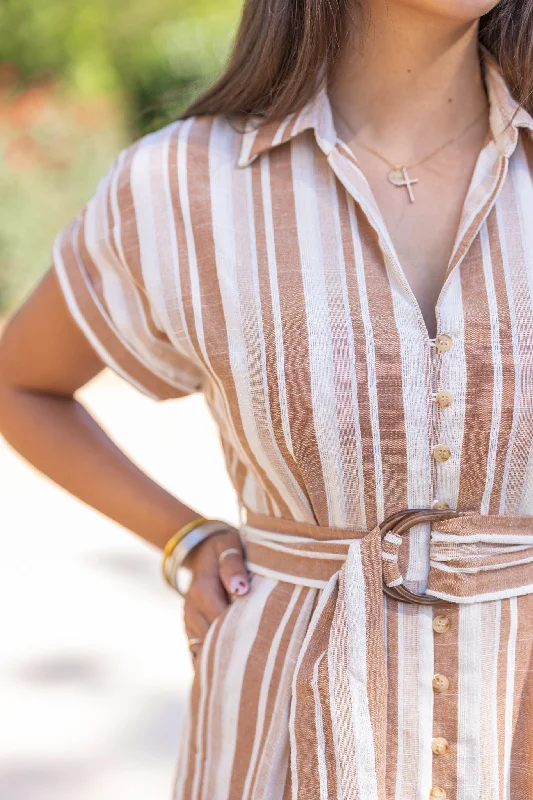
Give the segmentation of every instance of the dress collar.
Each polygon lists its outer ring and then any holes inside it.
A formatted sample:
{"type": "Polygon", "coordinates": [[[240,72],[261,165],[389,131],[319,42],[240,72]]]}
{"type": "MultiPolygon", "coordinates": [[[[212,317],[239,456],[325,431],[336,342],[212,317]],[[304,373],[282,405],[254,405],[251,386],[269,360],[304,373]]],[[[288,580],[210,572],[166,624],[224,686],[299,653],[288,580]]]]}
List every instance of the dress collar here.
{"type": "MultiPolygon", "coordinates": [[[[287,115],[284,119],[257,126],[260,121],[256,118],[250,118],[242,135],[242,143],[238,163],[239,168],[248,166],[260,155],[294,138],[306,130],[312,130],[318,145],[327,157],[337,144],[337,135],[325,82],[321,86],[300,111],[287,115]]],[[[516,147],[518,140],[518,129],[523,127],[533,132],[533,118],[513,97],[494,58],[486,49],[482,48],[482,61],[489,102],[489,121],[492,137],[501,154],[509,158],[516,147]]]]}

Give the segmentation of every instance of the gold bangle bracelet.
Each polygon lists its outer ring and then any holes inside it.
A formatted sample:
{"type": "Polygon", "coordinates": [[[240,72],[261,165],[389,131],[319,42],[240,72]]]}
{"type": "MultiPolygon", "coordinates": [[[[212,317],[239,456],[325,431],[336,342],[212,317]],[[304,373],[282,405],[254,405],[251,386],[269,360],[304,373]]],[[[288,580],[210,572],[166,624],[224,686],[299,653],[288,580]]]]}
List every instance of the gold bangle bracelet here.
{"type": "Polygon", "coordinates": [[[161,568],[164,580],[170,585],[170,583],[166,573],[166,565],[167,561],[176,547],[183,538],[191,531],[208,520],[204,517],[198,517],[183,526],[168,540],[163,549],[163,556],[161,568]]]}

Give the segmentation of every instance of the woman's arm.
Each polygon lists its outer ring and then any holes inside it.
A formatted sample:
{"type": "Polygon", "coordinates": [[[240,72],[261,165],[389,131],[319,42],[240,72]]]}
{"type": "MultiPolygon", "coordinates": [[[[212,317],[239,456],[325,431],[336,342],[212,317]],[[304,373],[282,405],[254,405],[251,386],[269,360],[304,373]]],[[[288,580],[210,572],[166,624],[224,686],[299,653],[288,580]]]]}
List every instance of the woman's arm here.
{"type": "MultiPolygon", "coordinates": [[[[133,464],[113,442],[74,395],[77,390],[102,371],[103,365],[72,318],[67,308],[54,271],[50,270],[8,324],[0,342],[0,431],[15,450],[39,470],[78,498],[158,547],[162,547],[176,530],[199,515],[165,490],[133,464]]],[[[191,554],[190,563],[202,588],[199,604],[208,623],[228,604],[220,579],[228,591],[234,591],[238,579],[246,580],[246,569],[239,556],[224,559],[219,578],[218,555],[223,549],[236,546],[234,533],[226,533],[207,541],[191,554]]],[[[193,597],[200,593],[191,587],[193,597]]]]}
{"type": "Polygon", "coordinates": [[[8,325],[0,342],[0,431],[15,450],[42,472],[77,497],[160,548],[178,528],[198,515],[149,478],[127,458],[74,396],[76,391],[103,370],[103,365],[73,320],[66,306],[54,272],[50,270],[8,325]]]}

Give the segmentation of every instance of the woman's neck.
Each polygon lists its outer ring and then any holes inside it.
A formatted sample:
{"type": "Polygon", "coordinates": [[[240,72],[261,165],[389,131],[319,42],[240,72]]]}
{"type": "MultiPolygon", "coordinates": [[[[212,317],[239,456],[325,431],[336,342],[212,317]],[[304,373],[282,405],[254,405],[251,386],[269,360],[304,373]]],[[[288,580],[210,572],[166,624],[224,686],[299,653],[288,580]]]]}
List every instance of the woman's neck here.
{"type": "Polygon", "coordinates": [[[465,126],[479,114],[487,103],[479,60],[477,37],[477,22],[454,24],[449,19],[435,18],[400,3],[391,3],[386,0],[373,0],[371,19],[358,27],[362,42],[354,35],[355,44],[344,48],[337,72],[329,87],[329,93],[339,136],[357,141],[358,137],[403,163],[416,159],[465,126]]]}

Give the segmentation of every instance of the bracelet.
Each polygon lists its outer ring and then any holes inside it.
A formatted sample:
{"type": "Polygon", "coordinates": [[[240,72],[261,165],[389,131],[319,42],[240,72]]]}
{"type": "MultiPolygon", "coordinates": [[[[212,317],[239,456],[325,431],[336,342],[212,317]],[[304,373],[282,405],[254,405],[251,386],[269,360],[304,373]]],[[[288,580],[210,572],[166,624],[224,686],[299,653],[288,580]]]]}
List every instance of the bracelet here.
{"type": "Polygon", "coordinates": [[[183,526],[168,540],[163,549],[162,571],[164,579],[168,582],[166,571],[166,565],[175,548],[182,539],[190,532],[203,523],[208,521],[205,517],[199,516],[183,526]]]}
{"type": "Polygon", "coordinates": [[[173,588],[183,595],[183,592],[177,584],[176,578],[179,571],[189,553],[204,541],[214,535],[236,530],[233,526],[222,520],[213,519],[202,523],[195,527],[182,537],[174,547],[170,556],[165,560],[164,573],[166,582],[173,588]]]}

